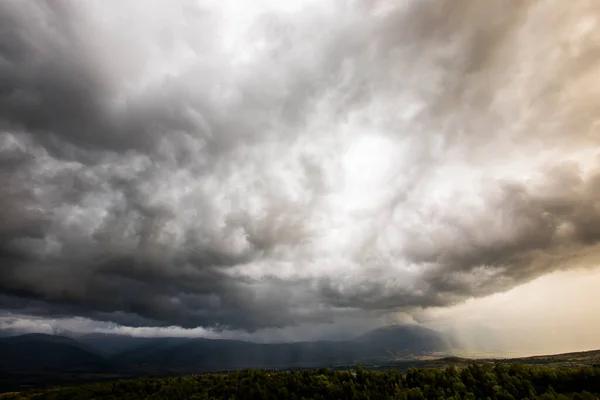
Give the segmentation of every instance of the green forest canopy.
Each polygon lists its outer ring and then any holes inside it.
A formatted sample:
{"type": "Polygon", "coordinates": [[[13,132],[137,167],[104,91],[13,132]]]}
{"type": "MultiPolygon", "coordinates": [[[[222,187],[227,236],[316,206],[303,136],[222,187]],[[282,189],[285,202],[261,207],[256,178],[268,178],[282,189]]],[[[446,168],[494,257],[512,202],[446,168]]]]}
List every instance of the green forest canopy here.
{"type": "Polygon", "coordinates": [[[324,368],[313,370],[278,372],[259,370],[248,370],[224,374],[205,374],[185,377],[159,378],[144,378],[35,390],[27,392],[0,395],[1,400],[18,399],[232,399],[238,400],[245,399],[259,400],[267,399],[472,399],[598,399],[600,392],[600,367],[556,368],[497,363],[487,365],[473,364],[461,369],[450,367],[443,369],[410,369],[405,373],[395,370],[380,372],[365,370],[360,364],[352,371],[335,371],[324,368]]]}

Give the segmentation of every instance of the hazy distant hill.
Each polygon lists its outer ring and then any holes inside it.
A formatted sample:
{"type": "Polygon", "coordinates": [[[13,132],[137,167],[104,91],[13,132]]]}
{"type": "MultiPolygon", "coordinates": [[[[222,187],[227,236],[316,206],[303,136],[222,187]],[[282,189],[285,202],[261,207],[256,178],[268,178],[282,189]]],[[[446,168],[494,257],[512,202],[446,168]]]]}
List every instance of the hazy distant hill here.
{"type": "Polygon", "coordinates": [[[327,341],[265,344],[232,340],[193,339],[189,340],[175,339],[164,339],[151,341],[143,345],[116,355],[112,360],[121,365],[150,367],[155,366],[176,370],[184,369],[215,370],[255,367],[272,368],[349,364],[359,362],[379,360],[388,360],[406,356],[427,354],[449,350],[448,342],[438,332],[415,326],[393,326],[372,331],[352,341],[327,341]]]}
{"type": "Polygon", "coordinates": [[[195,339],[181,343],[171,343],[163,342],[158,345],[150,344],[119,354],[112,360],[122,365],[147,367],[154,366],[172,370],[217,370],[247,368],[274,368],[297,367],[351,363],[368,359],[376,359],[382,357],[384,353],[373,354],[369,346],[352,342],[337,342],[333,341],[288,343],[271,343],[267,344],[230,340],[219,340],[195,339]]]}
{"type": "Polygon", "coordinates": [[[67,337],[43,334],[28,334],[24,335],[0,338],[0,371],[11,372],[25,371],[30,372],[38,371],[89,370],[106,367],[107,361],[84,344],[67,337]]]}
{"type": "Polygon", "coordinates": [[[445,337],[438,332],[433,330],[414,325],[395,325],[388,326],[371,331],[361,336],[357,340],[359,343],[368,344],[370,348],[387,351],[389,357],[399,357],[411,355],[421,355],[434,352],[441,352],[446,351],[451,348],[451,338],[445,337]]]}
{"type": "Polygon", "coordinates": [[[125,335],[121,335],[98,333],[92,333],[76,337],[77,341],[84,343],[93,348],[98,352],[108,357],[111,357],[121,353],[148,345],[153,346],[159,346],[164,342],[184,342],[190,340],[189,338],[167,338],[145,337],[134,337],[125,335]]]}
{"type": "Polygon", "coordinates": [[[284,343],[257,343],[244,341],[180,338],[136,338],[127,336],[98,334],[83,335],[77,338],[39,334],[31,334],[4,338],[0,338],[0,369],[12,371],[19,370],[39,371],[49,367],[55,370],[73,369],[82,370],[101,367],[115,371],[195,371],[228,370],[244,368],[272,368],[305,367],[339,365],[378,360],[385,361],[407,356],[427,354],[447,350],[448,346],[441,334],[431,330],[414,326],[393,326],[372,331],[352,341],[327,341],[284,343]]]}
{"type": "MultiPolygon", "coordinates": [[[[465,366],[474,360],[443,356],[444,351],[448,349],[445,336],[431,330],[412,326],[392,326],[368,332],[352,341],[326,341],[287,343],[255,343],[242,341],[181,338],[137,338],[115,335],[84,337],[79,340],[68,337],[40,334],[31,334],[0,338],[0,390],[15,390],[32,385],[58,384],[94,380],[177,373],[189,373],[254,368],[345,367],[360,362],[372,369],[405,369],[417,367],[441,368],[450,365],[465,366]],[[422,355],[436,353],[441,357],[433,360],[409,359],[414,355],[422,355]],[[129,348],[111,357],[103,356],[101,351],[113,351],[120,346],[129,348]],[[95,343],[98,348],[92,348],[95,343]]],[[[600,351],[587,352],[550,356],[542,356],[500,361],[559,366],[590,365],[600,365],[600,351]]],[[[493,363],[494,359],[480,359],[481,363],[493,363]]]]}

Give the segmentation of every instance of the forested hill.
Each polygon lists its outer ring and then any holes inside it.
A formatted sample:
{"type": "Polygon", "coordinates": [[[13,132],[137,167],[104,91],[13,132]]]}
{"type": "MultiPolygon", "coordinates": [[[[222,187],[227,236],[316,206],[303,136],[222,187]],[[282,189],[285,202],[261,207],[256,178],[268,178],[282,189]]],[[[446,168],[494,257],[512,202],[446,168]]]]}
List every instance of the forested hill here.
{"type": "Polygon", "coordinates": [[[29,334],[19,336],[0,338],[0,374],[5,373],[15,374],[20,373],[44,373],[50,370],[58,371],[67,370],[92,371],[109,366],[109,361],[97,355],[94,349],[83,343],[67,337],[41,334],[29,334]]]}
{"type": "Polygon", "coordinates": [[[448,341],[438,332],[418,327],[393,326],[373,331],[352,341],[328,341],[281,343],[258,343],[234,340],[219,340],[194,338],[139,338],[115,335],[84,335],[76,338],[39,334],[33,334],[11,337],[0,337],[0,350],[11,356],[0,359],[0,372],[31,371],[43,371],[51,367],[54,372],[78,370],[120,372],[200,372],[249,368],[270,368],[315,367],[354,364],[358,362],[383,362],[406,357],[438,353],[449,350],[448,341]]]}
{"type": "Polygon", "coordinates": [[[359,364],[354,371],[337,371],[325,369],[283,372],[272,372],[261,370],[249,370],[226,374],[208,374],[185,377],[141,379],[26,391],[19,393],[0,395],[0,400],[51,399],[215,399],[257,400],[268,399],[343,399],[356,400],[383,399],[414,400],[429,399],[464,400],[487,399],[493,400],[538,399],[552,399],[597,400],[600,395],[600,368],[585,367],[566,369],[557,369],[497,363],[493,365],[471,365],[462,369],[451,367],[444,369],[412,369],[405,373],[395,370],[384,372],[374,372],[363,369],[359,364]]]}

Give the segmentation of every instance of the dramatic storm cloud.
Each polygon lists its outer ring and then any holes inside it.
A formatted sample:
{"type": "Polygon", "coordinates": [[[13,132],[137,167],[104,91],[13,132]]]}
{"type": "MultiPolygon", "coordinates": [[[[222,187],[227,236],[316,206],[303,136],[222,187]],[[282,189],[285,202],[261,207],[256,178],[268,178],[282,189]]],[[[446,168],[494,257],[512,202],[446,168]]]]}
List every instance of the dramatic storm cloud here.
{"type": "Polygon", "coordinates": [[[596,266],[600,247],[600,131],[599,4],[596,0],[566,1],[386,0],[328,1],[70,1],[0,1],[0,308],[17,314],[51,317],[75,316],[133,326],[172,326],[252,330],[384,316],[389,313],[446,306],[509,289],[559,269],[596,266]]]}

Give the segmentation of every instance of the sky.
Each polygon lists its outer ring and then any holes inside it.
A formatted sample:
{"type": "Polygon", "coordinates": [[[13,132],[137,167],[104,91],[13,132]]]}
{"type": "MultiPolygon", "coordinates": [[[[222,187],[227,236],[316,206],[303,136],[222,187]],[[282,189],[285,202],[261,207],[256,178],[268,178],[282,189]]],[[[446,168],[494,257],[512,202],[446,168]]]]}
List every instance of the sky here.
{"type": "Polygon", "coordinates": [[[599,4],[596,0],[558,1],[403,0],[261,1],[230,0],[126,1],[9,0],[0,2],[0,328],[107,330],[148,335],[170,334],[298,340],[347,334],[392,323],[415,323],[455,330],[471,348],[540,351],[600,346],[600,298],[593,289],[599,285],[600,203],[600,129],[599,4]]]}

